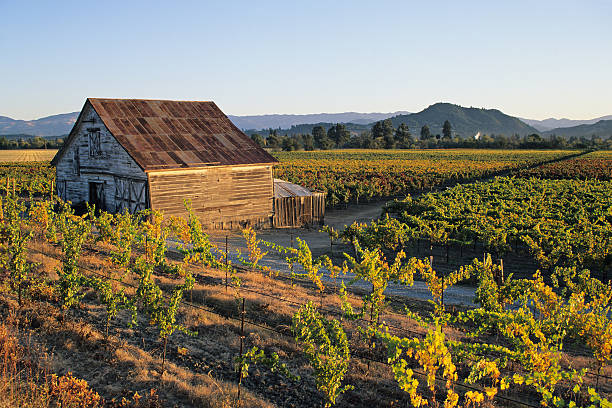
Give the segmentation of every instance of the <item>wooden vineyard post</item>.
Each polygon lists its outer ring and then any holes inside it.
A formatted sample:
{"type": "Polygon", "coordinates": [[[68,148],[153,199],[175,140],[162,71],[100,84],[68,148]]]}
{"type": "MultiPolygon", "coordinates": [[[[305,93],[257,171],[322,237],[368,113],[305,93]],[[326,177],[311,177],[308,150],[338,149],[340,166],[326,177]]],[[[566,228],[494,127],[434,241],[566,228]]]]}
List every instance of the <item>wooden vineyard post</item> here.
{"type": "Polygon", "coordinates": [[[500,285],[503,284],[504,280],[504,270],[503,259],[504,258],[500,259],[500,276],[500,285]]]}
{"type": "Polygon", "coordinates": [[[243,296],[242,300],[241,313],[241,321],[240,338],[239,357],[240,355],[239,361],[240,361],[238,377],[238,405],[241,405],[240,399],[241,395],[241,390],[242,374],[242,365],[243,367],[242,360],[243,351],[244,331],[244,327],[245,305],[245,299],[243,296]]]}
{"type": "Polygon", "coordinates": [[[163,346],[163,355],[162,362],[161,373],[163,376],[165,363],[166,356],[166,352],[168,336],[164,337],[163,346]]]}
{"type": "Polygon", "coordinates": [[[322,309],[323,305],[323,290],[320,290],[320,309],[322,309]]]}
{"type": "MultiPolygon", "coordinates": [[[[443,309],[444,307],[444,296],[445,286],[444,288],[445,283],[444,280],[445,276],[445,272],[443,270],[441,273],[441,304],[443,309]]],[[[433,256],[432,258],[432,266],[433,264],[433,256]]]]}
{"type": "Polygon", "coordinates": [[[228,235],[226,235],[225,240],[225,290],[227,294],[228,286],[228,235]]]}

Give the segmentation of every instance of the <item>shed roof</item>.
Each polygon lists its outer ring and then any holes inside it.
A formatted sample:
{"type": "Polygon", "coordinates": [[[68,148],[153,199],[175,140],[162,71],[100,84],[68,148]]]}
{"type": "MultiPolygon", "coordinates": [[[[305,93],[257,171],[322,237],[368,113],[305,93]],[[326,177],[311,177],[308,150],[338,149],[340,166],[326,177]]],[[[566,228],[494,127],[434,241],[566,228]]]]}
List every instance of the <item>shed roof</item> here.
{"type": "Polygon", "coordinates": [[[274,194],[275,198],[289,197],[310,196],[314,195],[323,194],[318,192],[313,192],[306,188],[302,186],[295,184],[279,179],[274,178],[274,194]]]}
{"type": "MultiPolygon", "coordinates": [[[[100,117],[106,127],[143,170],[160,170],[221,165],[273,163],[278,161],[274,158],[235,126],[213,101],[186,101],[88,98],[85,105],[90,104],[100,117]]],[[[79,121],[77,120],[69,139],[53,160],[53,165],[59,158],[68,144],[79,121]]]]}

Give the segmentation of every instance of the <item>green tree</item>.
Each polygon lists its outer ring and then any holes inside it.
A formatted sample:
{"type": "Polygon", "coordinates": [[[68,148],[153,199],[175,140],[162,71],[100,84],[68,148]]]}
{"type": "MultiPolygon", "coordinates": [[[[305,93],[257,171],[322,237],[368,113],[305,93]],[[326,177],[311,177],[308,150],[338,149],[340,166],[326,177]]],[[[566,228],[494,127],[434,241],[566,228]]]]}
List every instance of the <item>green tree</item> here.
{"type": "Polygon", "coordinates": [[[395,144],[394,134],[395,130],[392,123],[390,119],[385,119],[387,120],[377,122],[373,125],[372,130],[372,138],[381,142],[381,140],[385,148],[393,148],[395,144]]]}
{"type": "Polygon", "coordinates": [[[266,143],[268,147],[276,148],[281,147],[282,141],[282,137],[279,136],[276,130],[272,130],[267,139],[267,143],[266,143]]]}
{"type": "Polygon", "coordinates": [[[256,133],[256,134],[251,135],[251,139],[261,147],[264,147],[265,145],[265,140],[261,135],[256,133]]]}
{"type": "Polygon", "coordinates": [[[303,140],[304,150],[310,151],[314,150],[315,146],[315,144],[313,136],[309,134],[305,134],[303,140]]]}
{"type": "Polygon", "coordinates": [[[410,148],[414,143],[414,139],[407,125],[402,122],[398,127],[395,133],[395,141],[396,147],[401,148],[410,148]]]}
{"type": "Polygon", "coordinates": [[[421,127],[420,135],[422,140],[426,140],[431,138],[432,136],[431,132],[427,124],[421,127]]]}
{"type": "Polygon", "coordinates": [[[282,138],[282,149],[285,151],[293,151],[297,150],[299,146],[298,145],[297,141],[294,137],[286,136],[282,138]]]}
{"type": "Polygon", "coordinates": [[[327,134],[325,130],[322,126],[317,125],[313,127],[312,131],[313,139],[314,137],[315,147],[321,148],[323,139],[327,138],[327,134]]]}
{"type": "Polygon", "coordinates": [[[335,142],[329,138],[327,137],[326,137],[322,139],[320,147],[323,150],[329,150],[334,148],[335,146],[335,142]]]}
{"type": "Polygon", "coordinates": [[[449,121],[447,120],[446,119],[443,125],[443,131],[442,129],[443,135],[443,139],[447,140],[451,140],[452,136],[452,127],[449,121]]]}
{"type": "Polygon", "coordinates": [[[327,137],[335,142],[336,146],[340,147],[350,140],[350,132],[347,130],[345,125],[339,123],[329,129],[327,133],[327,137]]]}

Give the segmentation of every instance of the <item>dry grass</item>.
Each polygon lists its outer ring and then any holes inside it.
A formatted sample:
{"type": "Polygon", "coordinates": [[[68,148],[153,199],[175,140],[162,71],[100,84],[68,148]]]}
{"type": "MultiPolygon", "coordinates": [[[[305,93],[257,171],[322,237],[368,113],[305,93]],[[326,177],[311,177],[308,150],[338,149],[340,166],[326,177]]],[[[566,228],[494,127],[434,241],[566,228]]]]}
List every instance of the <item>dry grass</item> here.
{"type": "Polygon", "coordinates": [[[9,318],[0,325],[0,407],[11,407],[26,406],[34,408],[49,406],[48,388],[44,386],[48,377],[45,365],[46,355],[37,353],[31,348],[20,344],[18,339],[19,335],[15,333],[16,329],[7,324],[9,318]]]}

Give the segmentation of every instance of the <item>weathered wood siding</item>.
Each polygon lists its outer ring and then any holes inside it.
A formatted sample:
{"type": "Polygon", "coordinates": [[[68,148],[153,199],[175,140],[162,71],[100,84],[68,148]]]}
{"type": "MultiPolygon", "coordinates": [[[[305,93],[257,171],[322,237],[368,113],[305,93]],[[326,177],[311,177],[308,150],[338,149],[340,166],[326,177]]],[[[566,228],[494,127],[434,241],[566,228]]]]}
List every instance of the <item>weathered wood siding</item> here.
{"type": "Polygon", "coordinates": [[[322,225],[324,221],[325,207],[325,193],[315,192],[307,196],[283,197],[276,197],[274,200],[274,209],[273,226],[276,228],[289,227],[301,227],[307,225],[322,225]]]}
{"type": "Polygon", "coordinates": [[[90,183],[101,183],[103,187],[104,203],[107,211],[114,212],[127,208],[131,211],[147,208],[146,175],[106,128],[97,113],[87,104],[81,118],[81,122],[76,124],[75,135],[63,156],[59,160],[56,167],[57,193],[60,197],[75,204],[83,203],[89,200],[89,193],[90,183]],[[99,134],[99,151],[91,152],[92,147],[90,133],[99,134]]]}
{"type": "Polygon", "coordinates": [[[262,226],[270,226],[273,212],[273,182],[271,165],[253,165],[241,166],[237,165],[186,170],[148,172],[151,208],[162,211],[167,215],[185,215],[184,200],[190,200],[192,208],[203,224],[209,228],[234,229],[247,225],[262,226]]]}

